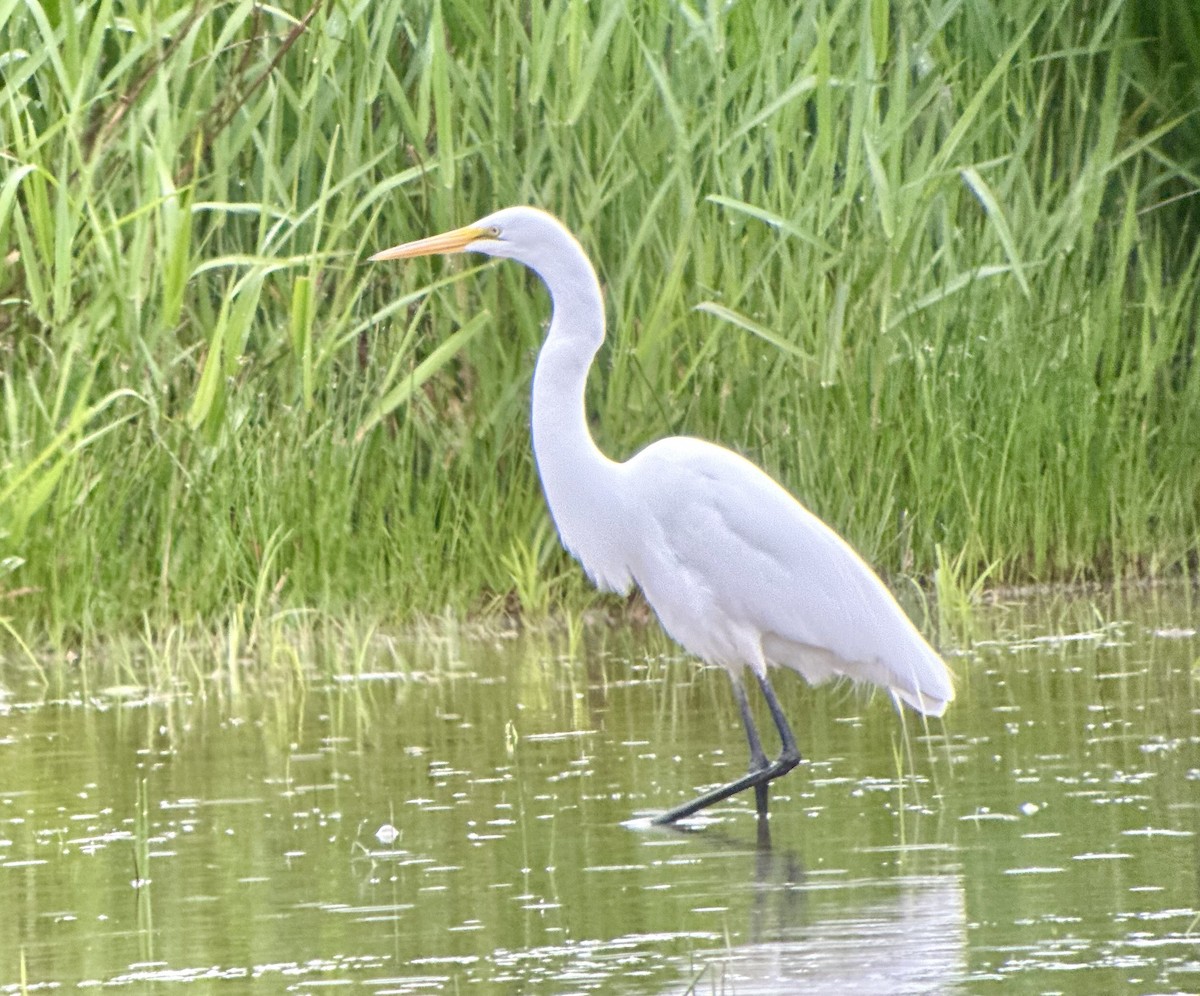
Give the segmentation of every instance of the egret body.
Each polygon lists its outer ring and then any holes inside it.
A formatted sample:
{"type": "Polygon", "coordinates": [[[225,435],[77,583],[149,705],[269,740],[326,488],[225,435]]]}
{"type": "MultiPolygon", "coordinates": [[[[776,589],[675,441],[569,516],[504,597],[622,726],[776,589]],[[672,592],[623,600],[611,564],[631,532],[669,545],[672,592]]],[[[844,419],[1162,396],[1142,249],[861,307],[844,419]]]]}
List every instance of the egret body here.
{"type": "Polygon", "coordinates": [[[605,335],[601,289],[587,256],[571,233],[551,215],[530,207],[514,207],[495,212],[467,227],[379,252],[373,261],[466,251],[516,260],[538,273],[553,300],[550,326],[536,364],[532,390],[532,440],[538,471],[553,520],[563,542],[599,588],[623,593],[636,583],[668,633],[690,653],[729,672],[752,756],[747,775],[655,817],[654,823],[671,823],[753,786],[759,817],[767,816],[768,783],[793,768],[801,760],[795,739],[769,680],[770,666],[790,666],[814,685],[839,676],[879,686],[924,715],[940,716],[955,695],[947,666],[916,629],[885,586],[848,544],[757,466],[724,447],[695,438],[671,437],[652,443],[625,462],[611,461],[594,443],[586,421],[584,395],[587,373],[605,335]],[[746,697],[746,671],[761,688],[783,746],[774,762],[765,755],[746,697]]]}

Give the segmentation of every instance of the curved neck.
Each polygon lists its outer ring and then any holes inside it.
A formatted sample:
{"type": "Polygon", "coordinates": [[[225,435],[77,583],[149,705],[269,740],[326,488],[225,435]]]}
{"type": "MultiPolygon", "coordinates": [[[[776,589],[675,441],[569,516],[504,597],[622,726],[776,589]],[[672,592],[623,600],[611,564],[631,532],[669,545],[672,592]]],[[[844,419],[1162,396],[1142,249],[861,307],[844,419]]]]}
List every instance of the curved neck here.
{"type": "Polygon", "coordinates": [[[604,337],[604,312],[599,287],[588,263],[583,259],[589,280],[580,279],[573,274],[541,274],[550,291],[553,310],[548,333],[537,360],[532,387],[532,432],[534,453],[552,511],[558,518],[554,493],[559,478],[566,474],[586,474],[587,467],[603,467],[611,463],[598,449],[588,427],[585,406],[585,389],[588,371],[604,337]]]}
{"type": "Polygon", "coordinates": [[[553,309],[549,330],[537,361],[532,388],[532,437],[534,454],[547,503],[563,543],[600,587],[623,592],[631,581],[620,538],[622,527],[620,465],[609,459],[597,447],[588,428],[585,406],[585,388],[588,371],[603,339],[604,314],[599,286],[588,259],[578,248],[575,253],[564,253],[539,272],[551,293],[553,309]]]}

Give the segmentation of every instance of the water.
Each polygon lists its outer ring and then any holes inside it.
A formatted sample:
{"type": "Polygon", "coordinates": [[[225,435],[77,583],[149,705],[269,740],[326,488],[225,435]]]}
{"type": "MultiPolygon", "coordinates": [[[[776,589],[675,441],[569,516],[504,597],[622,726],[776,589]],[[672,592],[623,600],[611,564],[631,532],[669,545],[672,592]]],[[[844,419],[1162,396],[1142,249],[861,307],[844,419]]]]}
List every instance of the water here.
{"type": "Polygon", "coordinates": [[[769,840],[760,833],[749,795],[720,806],[714,821],[693,832],[626,825],[745,769],[745,748],[725,674],[688,664],[652,629],[593,630],[571,654],[562,638],[377,642],[375,655],[342,674],[282,675],[229,696],[202,682],[170,695],[55,678],[49,688],[16,661],[6,661],[0,710],[0,992],[122,989],[139,993],[714,992],[979,993],[1015,987],[1019,992],[1200,992],[1200,639],[1193,593],[1180,589],[1119,596],[1008,602],[980,611],[972,650],[950,656],[961,694],[944,721],[924,726],[908,712],[905,732],[888,700],[836,688],[810,689],[786,673],[775,682],[808,760],[773,789],[769,840]]]}

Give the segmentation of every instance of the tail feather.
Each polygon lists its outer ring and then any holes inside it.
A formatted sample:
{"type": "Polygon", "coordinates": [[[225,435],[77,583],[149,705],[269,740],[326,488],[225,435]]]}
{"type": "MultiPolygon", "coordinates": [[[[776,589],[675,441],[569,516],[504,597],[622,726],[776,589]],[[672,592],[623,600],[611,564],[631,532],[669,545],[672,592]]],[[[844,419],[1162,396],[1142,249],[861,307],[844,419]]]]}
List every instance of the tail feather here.
{"type": "Polygon", "coordinates": [[[891,691],[893,698],[903,702],[921,714],[928,716],[939,717],[943,715],[949,703],[953,698],[953,690],[948,698],[942,698],[898,688],[892,686],[891,691]]]}
{"type": "Polygon", "coordinates": [[[903,702],[921,714],[936,717],[941,716],[954,697],[954,690],[949,670],[932,649],[925,646],[914,650],[910,659],[901,667],[878,659],[865,661],[848,661],[829,650],[800,644],[774,634],[767,634],[762,643],[764,657],[771,663],[789,667],[798,672],[811,684],[817,685],[836,677],[844,677],[860,683],[872,684],[888,690],[895,699],[903,702]]]}

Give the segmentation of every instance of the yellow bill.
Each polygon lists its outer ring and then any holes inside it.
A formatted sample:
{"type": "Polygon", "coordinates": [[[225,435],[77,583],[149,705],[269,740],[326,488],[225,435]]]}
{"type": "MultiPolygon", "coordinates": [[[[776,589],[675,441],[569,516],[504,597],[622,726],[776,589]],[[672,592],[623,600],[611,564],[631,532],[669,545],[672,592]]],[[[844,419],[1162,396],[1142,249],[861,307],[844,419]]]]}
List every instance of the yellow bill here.
{"type": "Polygon", "coordinates": [[[472,242],[489,237],[491,233],[488,229],[476,226],[466,226],[452,231],[415,241],[406,243],[378,252],[370,257],[370,261],[382,261],[436,254],[443,254],[461,252],[472,242]]]}

